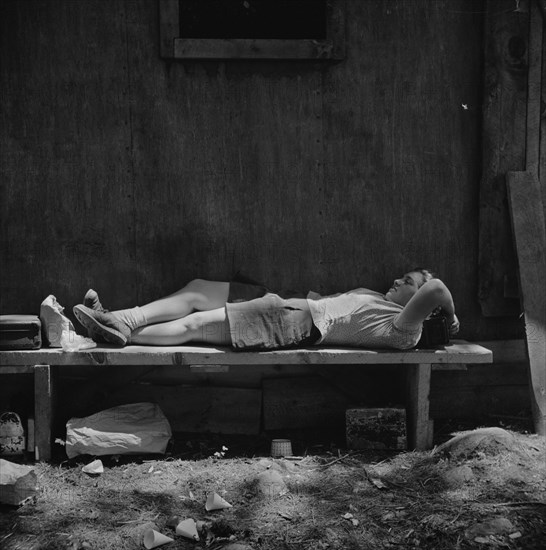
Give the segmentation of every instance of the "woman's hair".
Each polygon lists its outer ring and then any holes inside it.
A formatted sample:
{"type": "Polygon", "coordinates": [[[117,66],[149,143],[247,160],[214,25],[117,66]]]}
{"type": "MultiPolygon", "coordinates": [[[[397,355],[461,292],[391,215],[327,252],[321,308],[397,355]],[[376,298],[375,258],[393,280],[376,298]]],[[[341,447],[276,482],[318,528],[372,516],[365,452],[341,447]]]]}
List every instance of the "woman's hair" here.
{"type": "Polygon", "coordinates": [[[412,268],[411,272],[416,272],[420,273],[423,277],[423,284],[428,281],[432,279],[436,278],[436,274],[430,270],[425,268],[419,267],[417,267],[413,269],[412,268]]]}

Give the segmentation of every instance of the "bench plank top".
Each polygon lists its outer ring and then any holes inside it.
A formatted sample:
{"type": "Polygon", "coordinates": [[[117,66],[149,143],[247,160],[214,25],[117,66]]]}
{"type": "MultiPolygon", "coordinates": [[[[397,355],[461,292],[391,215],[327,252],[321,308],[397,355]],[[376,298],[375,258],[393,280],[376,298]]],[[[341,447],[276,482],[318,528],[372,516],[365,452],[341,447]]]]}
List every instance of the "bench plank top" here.
{"type": "Polygon", "coordinates": [[[389,350],[375,350],[355,348],[315,347],[267,351],[235,351],[228,347],[204,346],[130,346],[119,348],[105,346],[74,352],[65,352],[60,348],[18,351],[0,351],[0,366],[67,365],[77,366],[108,365],[239,365],[350,364],[448,364],[459,364],[492,363],[493,355],[491,351],[477,344],[461,340],[454,340],[448,345],[433,349],[389,350]]]}

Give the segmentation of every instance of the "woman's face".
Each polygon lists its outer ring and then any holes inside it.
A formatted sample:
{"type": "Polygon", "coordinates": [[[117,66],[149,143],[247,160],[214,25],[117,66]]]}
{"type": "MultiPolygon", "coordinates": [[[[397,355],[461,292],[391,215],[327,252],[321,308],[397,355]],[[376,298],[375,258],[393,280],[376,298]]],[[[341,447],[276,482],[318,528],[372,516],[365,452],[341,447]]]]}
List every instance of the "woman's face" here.
{"type": "Polygon", "coordinates": [[[405,306],[411,298],[425,282],[425,278],[423,274],[419,272],[409,272],[401,278],[394,280],[393,285],[385,295],[386,299],[402,306],[405,306]]]}

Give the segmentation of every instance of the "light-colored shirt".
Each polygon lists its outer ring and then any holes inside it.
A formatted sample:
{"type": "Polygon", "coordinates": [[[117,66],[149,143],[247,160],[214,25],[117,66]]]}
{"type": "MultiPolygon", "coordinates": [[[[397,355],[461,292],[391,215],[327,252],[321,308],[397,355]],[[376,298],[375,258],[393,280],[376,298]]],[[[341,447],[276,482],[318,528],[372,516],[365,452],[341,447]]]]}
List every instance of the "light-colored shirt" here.
{"type": "Polygon", "coordinates": [[[314,323],[321,334],[321,338],[315,344],[352,346],[367,348],[382,348],[409,349],[416,345],[421,335],[422,327],[407,329],[397,326],[396,321],[404,307],[387,300],[383,294],[362,288],[342,293],[323,297],[312,291],[308,293],[307,300],[314,323]]]}

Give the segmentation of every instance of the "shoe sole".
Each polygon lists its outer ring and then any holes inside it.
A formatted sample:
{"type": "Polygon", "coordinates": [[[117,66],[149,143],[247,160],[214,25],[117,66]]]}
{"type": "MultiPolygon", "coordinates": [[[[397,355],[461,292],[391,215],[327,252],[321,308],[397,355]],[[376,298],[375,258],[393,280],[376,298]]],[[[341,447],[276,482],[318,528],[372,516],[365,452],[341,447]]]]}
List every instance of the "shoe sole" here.
{"type": "Polygon", "coordinates": [[[107,342],[118,346],[123,347],[127,344],[127,338],[122,333],[99,322],[91,315],[80,306],[76,305],[73,309],[74,315],[82,325],[84,327],[90,332],[102,338],[107,342]]]}
{"type": "Polygon", "coordinates": [[[94,328],[90,329],[86,328],[88,335],[89,339],[90,338],[97,343],[110,343],[98,334],[94,328]]]}

